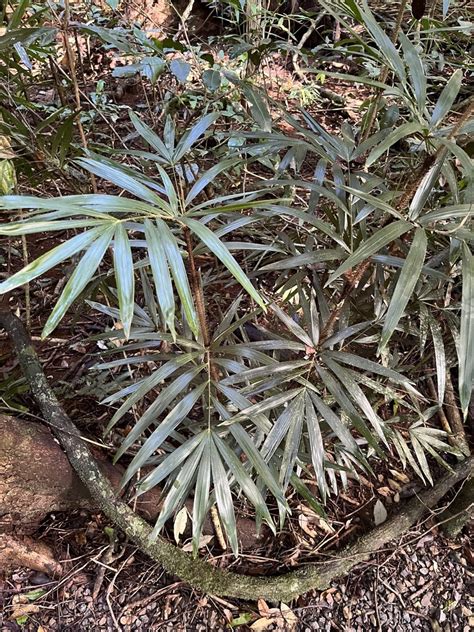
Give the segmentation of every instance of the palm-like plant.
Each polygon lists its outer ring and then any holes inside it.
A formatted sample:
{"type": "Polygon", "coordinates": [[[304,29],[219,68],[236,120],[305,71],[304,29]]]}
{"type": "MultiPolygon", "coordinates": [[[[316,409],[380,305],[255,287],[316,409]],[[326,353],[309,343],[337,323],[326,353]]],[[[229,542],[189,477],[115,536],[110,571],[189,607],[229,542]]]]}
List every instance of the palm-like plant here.
{"type": "MultiPolygon", "coordinates": [[[[178,427],[188,435],[182,445],[161,462],[141,484],[139,492],[172,476],[173,480],[156,527],[156,534],[179,503],[184,501],[192,484],[196,484],[194,533],[196,545],[210,500],[210,486],[212,481],[216,500],[233,549],[238,550],[230,483],[237,483],[265,521],[273,523],[261,493],[249,475],[249,468],[240,462],[234,447],[222,437],[238,435],[252,467],[258,467],[259,474],[282,506],[287,507],[283,495],[264,460],[243,428],[221,429],[216,413],[220,405],[216,388],[219,374],[210,338],[194,251],[196,239],[212,253],[260,306],[264,307],[263,300],[216,231],[210,230],[206,224],[213,219],[233,214],[242,209],[253,210],[277,203],[276,198],[265,200],[266,190],[222,196],[197,203],[198,197],[211,181],[241,160],[238,156],[230,156],[196,178],[185,160],[193,146],[218,117],[214,114],[205,115],[177,143],[171,119],[166,124],[164,141],[132,113],[132,121],[138,132],[156,153],[147,155],[161,177],[159,183],[137,171],[98,156],[77,160],[82,167],[133,195],[138,199],[101,194],[67,196],[48,200],[23,196],[3,196],[2,209],[32,209],[27,220],[3,225],[2,233],[9,236],[70,229],[86,229],[27,266],[0,285],[0,292],[8,292],[36,278],[67,259],[83,253],[44,327],[43,336],[50,334],[57,326],[69,308],[95,276],[111,247],[120,322],[125,339],[149,339],[147,327],[132,328],[138,307],[135,303],[135,278],[137,268],[148,267],[155,285],[160,332],[150,336],[173,345],[175,351],[170,359],[162,353],[163,364],[147,378],[116,394],[110,401],[116,401],[132,392],[112,418],[109,429],[133,406],[165,380],[169,382],[138,422],[118,453],[118,457],[137,441],[142,441],[149,427],[162,420],[143,443],[131,463],[124,478],[126,484],[170,437],[185,437],[176,432],[178,427]],[[188,416],[199,403],[204,422],[193,423],[188,416]],[[146,250],[146,258],[136,261],[133,253],[146,250]],[[181,318],[176,314],[175,291],[180,300],[181,318]]],[[[230,223],[219,231],[224,234],[234,229],[230,223]]]]}
{"type": "MultiPolygon", "coordinates": [[[[205,115],[178,140],[171,118],[166,123],[162,139],[132,113],[132,125],[151,150],[129,152],[148,169],[131,168],[92,153],[77,164],[131,196],[96,194],[47,199],[4,195],[0,207],[6,210],[30,209],[27,219],[2,225],[0,233],[11,236],[69,229],[83,230],[0,284],[0,292],[10,291],[36,278],[67,259],[82,254],[43,330],[44,337],[53,331],[71,305],[98,275],[104,288],[116,281],[109,294],[118,306],[92,305],[121,323],[120,330],[106,335],[120,339],[121,359],[104,359],[97,369],[116,372],[126,365],[129,376],[140,363],[154,367],[146,377],[131,380],[104,401],[112,406],[121,401],[106,430],[110,431],[131,411],[139,412],[116,456],[133,455],[122,482],[127,484],[140,474],[137,494],[162,484],[164,501],[154,535],[194,490],[193,542],[196,553],[205,514],[216,503],[233,552],[238,552],[238,538],[232,492],[240,492],[255,508],[258,520],[276,528],[268,496],[274,497],[281,522],[289,510],[285,493],[290,484],[319,511],[323,510],[302,481],[302,473],[314,475],[323,501],[348,477],[370,469],[370,457],[395,448],[404,464],[408,464],[423,478],[432,480],[426,453],[443,462],[440,452],[460,452],[445,441],[445,434],[426,425],[443,401],[447,370],[458,358],[460,403],[466,414],[472,385],[473,292],[474,266],[468,242],[472,240],[469,160],[455,141],[461,126],[443,131],[441,125],[459,91],[460,77],[454,74],[431,112],[424,105],[427,88],[414,47],[402,36],[403,59],[368,17],[369,29],[381,50],[391,54],[391,67],[400,74],[401,88],[390,94],[403,102],[408,120],[395,131],[380,129],[359,145],[353,129],[344,125],[341,137],[328,134],[308,113],[302,113],[302,121],[287,116],[299,137],[289,138],[271,131],[245,134],[250,140],[243,150],[253,161],[268,157],[276,163],[276,177],[260,189],[208,197],[206,187],[244,162],[242,153],[231,153],[202,174],[193,155],[197,143],[216,121],[218,114],[205,115]],[[416,194],[406,202],[391,178],[377,168],[381,156],[408,134],[418,136],[434,157],[428,169],[415,178],[416,194]],[[414,336],[425,350],[429,333],[433,344],[439,403],[429,408],[415,381],[420,372],[405,342],[414,336]],[[313,181],[284,177],[288,165],[296,168],[310,152],[319,156],[313,181]],[[224,308],[204,289],[229,285],[230,276],[245,292],[224,308]],[[201,275],[198,262],[203,251],[220,261],[201,275]],[[273,291],[257,290],[251,281],[264,275],[273,281],[273,291]],[[297,188],[300,204],[291,204],[281,196],[282,187],[297,188]],[[447,293],[461,284],[462,272],[462,304],[446,302],[447,293]],[[239,230],[247,240],[229,242],[222,238],[239,230]],[[438,185],[442,174],[451,186],[448,193],[438,185]],[[251,324],[265,313],[266,327],[251,324]],[[454,355],[446,335],[447,330],[456,343],[454,355]],[[460,161],[461,171],[453,164],[452,155],[460,161]],[[365,157],[365,170],[356,165],[365,157]]],[[[256,118],[269,122],[264,102],[245,84],[256,118]]]]}

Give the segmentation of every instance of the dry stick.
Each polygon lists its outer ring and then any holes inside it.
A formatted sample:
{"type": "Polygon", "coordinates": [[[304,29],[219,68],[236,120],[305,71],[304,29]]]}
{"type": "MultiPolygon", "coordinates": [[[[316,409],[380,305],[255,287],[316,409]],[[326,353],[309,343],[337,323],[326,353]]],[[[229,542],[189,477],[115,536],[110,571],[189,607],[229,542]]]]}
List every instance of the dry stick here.
{"type": "MultiPolygon", "coordinates": [[[[311,23],[309,27],[302,36],[292,56],[292,61],[294,70],[299,79],[303,82],[306,82],[306,73],[301,68],[298,61],[298,58],[305,43],[315,30],[317,26],[324,16],[326,14],[322,13],[314,20],[311,20],[311,23]]],[[[320,95],[329,101],[342,106],[346,106],[346,100],[344,96],[338,94],[332,90],[326,88],[322,85],[318,85],[317,90],[320,95]]]]}
{"type": "MultiPolygon", "coordinates": [[[[24,290],[25,296],[25,306],[26,326],[28,331],[31,331],[31,302],[30,283],[28,282],[22,286],[24,290]]],[[[26,267],[29,262],[29,256],[28,245],[26,235],[22,234],[21,237],[22,252],[23,262],[23,266],[26,267]]],[[[25,218],[23,210],[19,210],[20,219],[23,221],[25,218]]],[[[14,192],[17,193],[17,188],[15,184],[14,192]]]]}
{"type": "MultiPolygon", "coordinates": [[[[91,100],[86,93],[79,88],[79,94],[88,104],[103,121],[108,127],[122,145],[127,149],[127,146],[123,139],[114,127],[103,113],[91,100]]],[[[68,76],[64,69],[53,60],[50,60],[53,67],[67,78],[68,76]]]]}
{"type": "Polygon", "coordinates": [[[446,413],[453,431],[453,438],[455,446],[465,455],[468,456],[470,452],[469,446],[466,437],[463,421],[459,410],[449,369],[446,372],[446,384],[445,393],[446,413]]]}
{"type": "Polygon", "coordinates": [[[177,11],[176,11],[180,19],[180,25],[176,34],[176,38],[178,41],[180,37],[186,29],[186,24],[193,10],[195,0],[189,0],[188,5],[181,14],[177,11]]]}
{"type": "MultiPolygon", "coordinates": [[[[25,294],[25,304],[26,326],[29,332],[31,329],[31,301],[30,286],[29,281],[23,285],[23,287],[25,294]]],[[[26,235],[22,235],[21,238],[22,250],[23,264],[25,268],[28,264],[29,260],[28,247],[27,242],[26,235]]],[[[24,216],[23,212],[20,212],[20,216],[23,221],[24,216]]]]}
{"type": "Polygon", "coordinates": [[[227,544],[222,527],[220,519],[219,514],[215,505],[213,505],[210,510],[211,519],[215,530],[217,540],[222,550],[225,551],[228,549],[227,544]]]}
{"type": "MultiPolygon", "coordinates": [[[[383,90],[384,89],[379,88],[371,107],[367,124],[361,139],[361,142],[365,141],[369,136],[376,118],[377,113],[383,90]]],[[[392,43],[395,45],[397,41],[407,4],[407,0],[402,0],[392,34],[391,39],[392,43]]],[[[380,83],[385,83],[388,77],[391,68],[386,64],[382,70],[379,79],[380,83]]]]}
{"type": "MultiPolygon", "coordinates": [[[[66,57],[72,81],[77,112],[78,116],[77,121],[77,125],[81,139],[82,145],[86,151],[88,148],[88,142],[80,119],[81,105],[80,92],[76,73],[75,60],[71,45],[69,41],[68,33],[70,18],[70,7],[69,0],[65,0],[64,5],[63,32],[63,40],[65,48],[66,57]]],[[[94,193],[97,193],[97,185],[95,176],[91,172],[90,177],[91,185],[94,193]]]]}
{"type": "MultiPolygon", "coordinates": [[[[442,428],[448,435],[448,440],[451,446],[454,444],[454,438],[452,435],[452,430],[443,408],[444,407],[440,405],[438,412],[438,414],[442,428]]],[[[435,387],[433,379],[430,376],[427,380],[428,389],[430,393],[430,396],[434,403],[439,403],[438,393],[435,387]]]]}
{"type": "Polygon", "coordinates": [[[336,554],[328,561],[308,565],[307,567],[278,576],[260,577],[241,575],[216,568],[204,560],[195,558],[161,538],[151,540],[152,527],[134,513],[129,506],[117,497],[109,482],[102,473],[75,425],[64,411],[47,381],[29,337],[21,321],[12,312],[0,312],[0,326],[5,328],[13,343],[26,379],[45,419],[52,422],[54,434],[65,451],[72,466],[86,486],[97,505],[141,550],[163,566],[167,572],[182,579],[197,589],[216,595],[252,600],[259,598],[285,602],[313,589],[325,589],[333,580],[346,574],[357,564],[369,558],[372,553],[399,537],[422,517],[426,510],[436,505],[454,485],[472,475],[474,471],[474,458],[470,457],[456,467],[452,473],[447,474],[432,487],[411,500],[386,522],[360,538],[356,543],[336,554]]]}
{"type": "Polygon", "coordinates": [[[56,67],[51,57],[48,58],[48,59],[52,77],[53,77],[53,81],[57,91],[62,108],[67,106],[67,101],[65,96],[63,87],[57,73],[56,67]]]}

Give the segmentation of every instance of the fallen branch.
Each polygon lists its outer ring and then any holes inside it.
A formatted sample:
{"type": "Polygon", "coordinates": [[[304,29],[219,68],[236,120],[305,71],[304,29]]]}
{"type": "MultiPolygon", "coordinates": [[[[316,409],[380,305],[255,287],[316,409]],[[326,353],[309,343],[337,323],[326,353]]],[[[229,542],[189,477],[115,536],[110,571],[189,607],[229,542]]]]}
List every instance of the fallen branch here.
{"type": "Polygon", "coordinates": [[[442,528],[443,532],[450,538],[456,537],[460,532],[474,517],[474,477],[466,481],[454,500],[444,512],[439,517],[443,521],[442,528]]]}
{"type": "Polygon", "coordinates": [[[2,571],[10,565],[10,562],[14,562],[16,566],[25,566],[29,568],[46,574],[52,577],[61,575],[63,570],[62,565],[55,560],[53,553],[47,545],[41,542],[38,542],[28,537],[18,538],[13,535],[0,533],[0,570],[2,571]]]}
{"type": "Polygon", "coordinates": [[[46,379],[30,339],[21,321],[11,313],[0,313],[0,325],[6,329],[14,345],[26,379],[45,419],[50,422],[54,433],[65,451],[71,464],[104,514],[132,540],[141,550],[163,566],[167,572],[178,577],[198,589],[216,595],[253,600],[259,597],[275,601],[288,601],[312,589],[324,589],[335,579],[346,574],[356,565],[367,558],[374,552],[400,536],[423,516],[427,509],[436,505],[452,487],[472,474],[474,461],[472,457],[457,466],[454,472],[445,476],[434,486],[410,501],[392,518],[359,539],[355,544],[336,554],[329,560],[278,576],[258,577],[241,575],[216,568],[211,563],[193,557],[161,538],[151,541],[152,527],[118,498],[109,482],[101,471],[75,425],[61,407],[46,379]]]}

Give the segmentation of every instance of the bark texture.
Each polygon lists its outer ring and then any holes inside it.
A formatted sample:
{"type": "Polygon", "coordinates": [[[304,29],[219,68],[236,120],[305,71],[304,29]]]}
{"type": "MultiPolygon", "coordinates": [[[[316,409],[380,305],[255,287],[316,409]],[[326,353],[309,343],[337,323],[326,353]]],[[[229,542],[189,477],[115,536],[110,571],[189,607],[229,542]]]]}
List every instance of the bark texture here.
{"type": "Polygon", "coordinates": [[[457,536],[461,531],[474,517],[474,478],[466,480],[453,502],[440,517],[442,521],[446,520],[442,526],[444,532],[448,537],[453,538],[457,536]]]}
{"type": "Polygon", "coordinates": [[[55,560],[53,551],[45,544],[34,540],[28,537],[18,538],[8,534],[0,534],[0,573],[11,565],[18,566],[24,566],[31,569],[42,572],[49,576],[60,576],[63,570],[61,564],[55,560]]]}
{"type": "Polygon", "coordinates": [[[360,539],[353,545],[338,553],[330,560],[278,576],[266,577],[252,577],[240,575],[222,570],[203,560],[194,558],[163,539],[151,540],[152,528],[122,501],[116,497],[115,491],[100,469],[75,425],[62,409],[46,379],[34,349],[21,321],[11,313],[0,313],[0,326],[5,327],[13,342],[26,379],[45,419],[48,419],[70,462],[100,508],[139,548],[164,567],[166,571],[179,577],[198,589],[212,594],[254,600],[259,597],[275,601],[286,601],[312,589],[324,589],[336,578],[345,574],[360,562],[366,559],[375,551],[398,537],[420,519],[427,509],[436,505],[453,486],[472,475],[474,462],[472,457],[457,466],[454,472],[445,476],[435,485],[407,503],[395,516],[360,539]]]}

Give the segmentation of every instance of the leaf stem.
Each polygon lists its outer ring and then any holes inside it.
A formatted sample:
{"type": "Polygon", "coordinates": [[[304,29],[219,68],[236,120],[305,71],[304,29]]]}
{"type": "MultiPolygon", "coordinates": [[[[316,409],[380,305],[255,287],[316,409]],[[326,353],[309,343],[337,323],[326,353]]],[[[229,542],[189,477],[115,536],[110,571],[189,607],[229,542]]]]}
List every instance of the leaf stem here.
{"type": "MultiPolygon", "coordinates": [[[[383,90],[379,88],[371,105],[368,112],[368,118],[365,129],[362,135],[361,142],[365,141],[369,137],[377,115],[383,90]]],[[[392,32],[391,39],[392,43],[395,45],[397,41],[407,4],[407,0],[402,0],[399,10],[394,28],[392,32]]],[[[390,70],[389,64],[385,64],[380,74],[378,81],[384,84],[387,80],[390,70]]]]}

